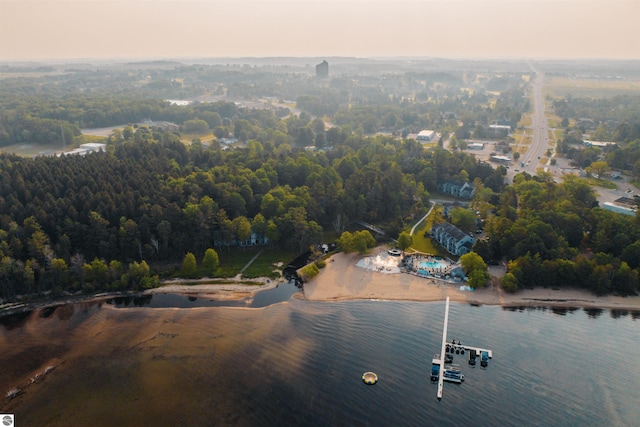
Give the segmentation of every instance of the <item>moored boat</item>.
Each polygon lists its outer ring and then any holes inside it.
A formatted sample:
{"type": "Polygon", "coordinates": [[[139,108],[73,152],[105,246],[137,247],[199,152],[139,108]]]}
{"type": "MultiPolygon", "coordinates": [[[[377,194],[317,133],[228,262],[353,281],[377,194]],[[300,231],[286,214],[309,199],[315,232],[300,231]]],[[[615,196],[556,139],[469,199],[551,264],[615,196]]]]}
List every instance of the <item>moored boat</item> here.
{"type": "Polygon", "coordinates": [[[457,365],[448,365],[450,366],[445,366],[443,374],[443,378],[445,381],[457,383],[462,383],[464,380],[464,376],[457,365]]]}

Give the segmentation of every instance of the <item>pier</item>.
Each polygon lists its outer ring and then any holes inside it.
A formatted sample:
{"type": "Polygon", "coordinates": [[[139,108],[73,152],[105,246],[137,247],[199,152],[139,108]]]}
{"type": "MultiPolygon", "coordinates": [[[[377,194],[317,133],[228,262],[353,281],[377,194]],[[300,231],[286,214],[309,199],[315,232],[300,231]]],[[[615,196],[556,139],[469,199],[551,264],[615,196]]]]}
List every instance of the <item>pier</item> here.
{"type": "Polygon", "coordinates": [[[447,343],[448,321],[450,300],[448,296],[446,300],[441,349],[440,354],[435,356],[432,362],[432,366],[439,365],[438,382],[438,387],[437,396],[438,400],[442,400],[444,381],[444,375],[446,354],[463,354],[466,352],[470,352],[476,357],[481,357],[481,366],[486,367],[488,363],[488,360],[492,358],[492,350],[460,344],[462,342],[453,340],[447,343]]]}

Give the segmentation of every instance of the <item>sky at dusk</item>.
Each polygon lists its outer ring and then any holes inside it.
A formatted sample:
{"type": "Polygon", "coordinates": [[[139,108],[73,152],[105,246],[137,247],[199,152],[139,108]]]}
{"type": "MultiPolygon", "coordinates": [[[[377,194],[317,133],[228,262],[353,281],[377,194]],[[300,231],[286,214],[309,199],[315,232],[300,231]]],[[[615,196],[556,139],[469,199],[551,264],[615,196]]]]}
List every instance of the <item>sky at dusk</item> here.
{"type": "Polygon", "coordinates": [[[588,59],[640,59],[640,0],[323,0],[110,0],[0,0],[0,61],[127,58],[148,59],[194,57],[352,56],[357,57],[396,57],[588,59]]]}

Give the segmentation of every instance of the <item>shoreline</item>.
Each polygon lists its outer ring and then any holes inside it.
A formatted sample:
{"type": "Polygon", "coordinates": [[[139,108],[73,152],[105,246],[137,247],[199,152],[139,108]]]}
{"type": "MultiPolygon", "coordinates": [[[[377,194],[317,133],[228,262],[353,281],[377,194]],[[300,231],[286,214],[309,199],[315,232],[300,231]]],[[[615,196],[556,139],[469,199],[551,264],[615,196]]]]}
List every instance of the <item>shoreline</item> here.
{"type": "Polygon", "coordinates": [[[492,275],[492,286],[472,291],[462,291],[459,287],[465,283],[453,283],[433,278],[420,277],[407,273],[387,274],[355,266],[359,260],[366,257],[374,257],[382,252],[386,251],[386,247],[377,247],[369,254],[363,255],[339,253],[332,255],[327,261],[326,265],[315,278],[304,284],[303,298],[310,301],[336,301],[366,299],[375,300],[432,302],[445,300],[448,295],[452,302],[467,303],[473,305],[497,305],[507,307],[527,307],[592,308],[635,311],[640,311],[640,296],[621,297],[612,295],[604,296],[597,296],[583,289],[558,289],[546,288],[524,289],[512,294],[504,292],[497,284],[497,277],[492,275]]]}
{"type": "Polygon", "coordinates": [[[0,318],[30,311],[71,304],[86,302],[91,302],[120,297],[130,297],[159,294],[176,294],[186,296],[197,296],[214,300],[241,300],[252,296],[260,291],[273,289],[283,282],[283,278],[274,280],[267,278],[245,279],[234,278],[226,279],[226,283],[210,283],[187,285],[181,283],[208,282],[220,279],[201,278],[203,279],[174,279],[166,281],[159,287],[137,292],[103,292],[91,295],[74,295],[47,300],[10,303],[0,307],[0,318]],[[243,282],[252,282],[256,284],[248,284],[243,282]]]}
{"type": "MultiPolygon", "coordinates": [[[[316,277],[305,283],[302,290],[294,294],[294,298],[310,301],[325,302],[364,300],[427,302],[444,301],[448,296],[452,302],[474,305],[495,305],[514,308],[522,307],[578,308],[607,309],[640,312],[640,296],[621,297],[613,295],[597,296],[584,289],[560,289],[546,288],[524,289],[512,294],[500,290],[497,275],[492,275],[491,286],[473,291],[463,291],[459,289],[465,282],[455,283],[433,278],[427,278],[407,273],[385,273],[355,266],[361,259],[374,256],[387,251],[386,246],[378,246],[370,253],[365,255],[337,253],[328,258],[325,266],[316,277]]],[[[16,303],[0,309],[0,317],[48,307],[120,297],[162,294],[176,294],[186,296],[196,296],[213,300],[225,301],[242,300],[253,296],[257,293],[274,289],[284,282],[284,277],[275,280],[266,278],[243,279],[229,278],[226,283],[210,283],[212,279],[176,279],[164,282],[162,286],[134,293],[103,293],[36,302],[16,303]],[[191,284],[199,281],[209,283],[191,284]],[[251,282],[256,284],[240,283],[251,282]]]]}

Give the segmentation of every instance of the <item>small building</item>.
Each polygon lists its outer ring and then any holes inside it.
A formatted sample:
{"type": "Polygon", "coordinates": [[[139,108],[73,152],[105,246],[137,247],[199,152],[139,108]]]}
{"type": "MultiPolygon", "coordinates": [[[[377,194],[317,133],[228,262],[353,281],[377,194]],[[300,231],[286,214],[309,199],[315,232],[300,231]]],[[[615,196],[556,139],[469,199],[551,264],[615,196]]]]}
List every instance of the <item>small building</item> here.
{"type": "Polygon", "coordinates": [[[619,213],[631,216],[635,216],[636,214],[637,208],[633,208],[609,202],[604,202],[603,205],[603,209],[618,213],[619,213]]]}
{"type": "Polygon", "coordinates": [[[106,147],[106,144],[102,143],[84,143],[79,146],[80,148],[85,150],[91,152],[105,151],[106,147]]]}
{"type": "Polygon", "coordinates": [[[484,148],[484,143],[474,142],[475,143],[470,143],[467,145],[467,149],[474,150],[483,150],[484,148]]]}
{"type": "Polygon", "coordinates": [[[416,141],[420,142],[425,143],[433,142],[435,140],[436,136],[436,135],[435,131],[431,130],[421,130],[416,137],[416,141]]]}
{"type": "Polygon", "coordinates": [[[459,182],[446,182],[438,184],[438,188],[440,192],[456,197],[467,199],[472,199],[475,194],[475,187],[468,182],[461,183],[459,182]]]}
{"type": "Polygon", "coordinates": [[[90,153],[95,152],[106,151],[106,144],[100,143],[84,143],[77,148],[70,151],[62,154],[69,155],[79,155],[83,156],[90,153]]]}
{"type": "Polygon", "coordinates": [[[447,222],[434,225],[431,230],[431,237],[437,241],[444,248],[450,253],[454,255],[460,256],[471,252],[475,239],[458,228],[447,222]]]}
{"type": "Polygon", "coordinates": [[[511,127],[512,126],[506,125],[492,124],[494,125],[489,125],[488,130],[487,132],[489,136],[496,137],[504,137],[508,136],[511,132],[511,127]]]}
{"type": "Polygon", "coordinates": [[[511,158],[506,156],[494,155],[493,155],[489,157],[491,161],[499,163],[505,165],[509,165],[511,162],[511,158]]]}
{"type": "Polygon", "coordinates": [[[588,147],[595,147],[604,148],[611,145],[611,146],[615,146],[617,144],[614,142],[594,141],[590,140],[585,140],[584,139],[583,144],[588,147]]]}
{"type": "Polygon", "coordinates": [[[625,197],[621,197],[617,199],[612,202],[617,205],[624,206],[629,208],[636,209],[640,206],[640,200],[636,200],[636,198],[625,197]]]}
{"type": "Polygon", "coordinates": [[[320,64],[316,65],[316,78],[320,79],[324,79],[328,78],[329,74],[329,66],[327,61],[323,60],[320,64]]]}
{"type": "Polygon", "coordinates": [[[250,236],[246,240],[242,241],[236,238],[234,238],[230,241],[225,240],[221,232],[217,231],[214,234],[214,244],[216,247],[229,246],[238,246],[242,247],[251,246],[263,246],[269,244],[269,239],[265,235],[257,233],[252,231],[250,236]]]}

